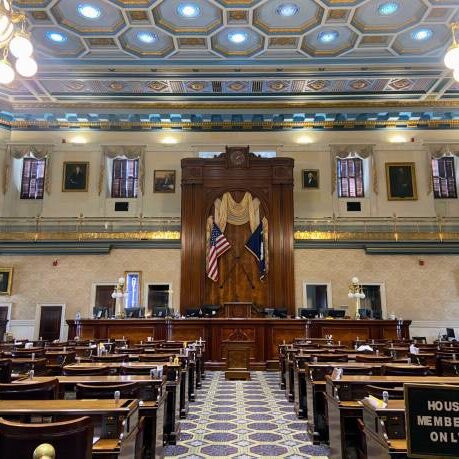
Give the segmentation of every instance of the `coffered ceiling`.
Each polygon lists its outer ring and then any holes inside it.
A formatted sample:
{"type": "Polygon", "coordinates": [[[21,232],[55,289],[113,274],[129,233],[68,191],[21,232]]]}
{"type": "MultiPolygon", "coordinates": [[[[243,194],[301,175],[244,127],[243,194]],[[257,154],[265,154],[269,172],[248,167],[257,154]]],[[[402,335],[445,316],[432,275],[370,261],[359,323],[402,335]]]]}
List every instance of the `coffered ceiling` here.
{"type": "Polygon", "coordinates": [[[32,79],[18,80],[9,86],[0,88],[0,101],[4,114],[37,113],[99,112],[109,106],[111,111],[148,110],[150,106],[162,110],[192,107],[238,107],[239,111],[266,107],[271,103],[308,107],[349,103],[363,107],[391,106],[424,107],[443,101],[454,109],[459,98],[459,86],[443,65],[443,56],[451,41],[450,23],[459,19],[459,0],[106,0],[15,0],[15,5],[27,13],[39,65],[39,73],[32,79]]]}

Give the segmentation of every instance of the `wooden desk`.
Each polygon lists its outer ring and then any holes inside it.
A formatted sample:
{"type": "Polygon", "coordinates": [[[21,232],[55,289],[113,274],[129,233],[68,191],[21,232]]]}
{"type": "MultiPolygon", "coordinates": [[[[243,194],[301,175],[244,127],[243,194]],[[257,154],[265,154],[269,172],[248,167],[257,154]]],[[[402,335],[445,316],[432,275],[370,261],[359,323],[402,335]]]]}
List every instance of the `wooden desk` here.
{"type": "Polygon", "coordinates": [[[136,455],[136,451],[142,451],[141,443],[143,432],[143,425],[139,423],[139,404],[137,400],[120,399],[117,403],[115,400],[41,400],[37,401],[31,400],[0,400],[0,416],[10,419],[20,419],[24,421],[24,417],[41,417],[59,420],[71,417],[90,416],[94,423],[94,436],[101,438],[93,445],[93,458],[110,459],[141,459],[141,455],[136,455]],[[124,434],[121,441],[120,434],[124,434]]]}
{"type": "MultiPolygon", "coordinates": [[[[250,361],[252,370],[264,370],[268,367],[278,366],[278,346],[284,342],[292,342],[297,338],[313,340],[317,338],[321,338],[327,334],[332,334],[335,341],[339,341],[348,346],[358,337],[371,340],[405,338],[409,338],[409,329],[410,321],[399,322],[392,320],[301,319],[253,318],[190,318],[186,319],[83,319],[79,322],[82,339],[101,339],[126,337],[132,343],[146,341],[147,337],[153,335],[155,339],[185,341],[189,342],[199,340],[200,337],[208,343],[205,350],[204,358],[209,369],[224,370],[227,344],[236,342],[248,345],[251,350],[250,361]]],[[[69,339],[74,338],[76,331],[76,322],[69,319],[69,339]]]]}
{"type": "Polygon", "coordinates": [[[228,302],[224,304],[224,317],[229,318],[251,318],[252,312],[253,303],[249,302],[228,302]]]}

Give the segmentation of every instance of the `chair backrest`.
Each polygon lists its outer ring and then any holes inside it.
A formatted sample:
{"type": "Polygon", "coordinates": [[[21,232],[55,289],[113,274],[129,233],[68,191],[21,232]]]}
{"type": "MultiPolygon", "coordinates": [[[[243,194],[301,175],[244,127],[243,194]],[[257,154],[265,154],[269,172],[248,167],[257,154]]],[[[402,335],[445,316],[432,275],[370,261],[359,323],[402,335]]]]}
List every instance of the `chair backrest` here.
{"type": "Polygon", "coordinates": [[[34,353],[35,357],[36,358],[43,357],[45,354],[45,349],[43,348],[30,348],[28,349],[17,349],[11,352],[12,356],[15,358],[31,358],[34,353]]]}
{"type": "Polygon", "coordinates": [[[348,355],[346,354],[330,353],[326,354],[315,354],[311,355],[311,359],[314,361],[316,358],[318,362],[347,362],[348,360],[348,355]]]}
{"type": "Polygon", "coordinates": [[[424,336],[413,336],[412,339],[415,344],[427,344],[427,338],[424,336]]]}
{"type": "Polygon", "coordinates": [[[102,367],[64,367],[63,372],[65,376],[95,375],[110,375],[110,367],[100,366],[102,367]]]}
{"type": "Polygon", "coordinates": [[[110,354],[112,355],[96,356],[92,356],[91,359],[95,362],[123,362],[129,360],[129,356],[124,354],[110,354]]]}
{"type": "Polygon", "coordinates": [[[120,391],[120,398],[128,399],[131,398],[135,399],[139,397],[141,387],[135,382],[126,383],[113,385],[101,384],[76,384],[75,390],[77,399],[113,399],[116,391],[120,391]]]}
{"type": "Polygon", "coordinates": [[[348,375],[366,375],[370,376],[374,374],[374,368],[372,367],[344,367],[343,370],[343,374],[348,375]]]}
{"type": "Polygon", "coordinates": [[[12,369],[11,360],[7,359],[0,359],[0,383],[10,383],[11,381],[11,375],[12,369]]]}
{"type": "Polygon", "coordinates": [[[420,365],[408,365],[386,364],[381,366],[381,374],[388,376],[424,376],[429,374],[429,367],[420,365]]]}
{"type": "Polygon", "coordinates": [[[40,382],[29,381],[21,383],[0,384],[0,399],[9,400],[50,400],[58,398],[59,390],[59,384],[58,379],[52,379],[52,380],[40,382]]]}
{"type": "Polygon", "coordinates": [[[0,449],[2,459],[32,459],[34,451],[38,446],[44,443],[48,443],[52,445],[56,453],[56,458],[75,459],[91,459],[94,430],[93,421],[88,417],[83,417],[77,419],[61,422],[37,424],[28,424],[10,421],[0,418],[0,449]]]}
{"type": "Polygon", "coordinates": [[[155,362],[169,362],[171,356],[167,354],[166,355],[150,354],[140,354],[139,357],[139,361],[144,362],[154,361],[155,362]]]}
{"type": "Polygon", "coordinates": [[[144,367],[132,367],[134,366],[126,367],[122,367],[121,370],[121,374],[124,375],[150,375],[150,370],[154,368],[158,368],[156,364],[151,367],[152,368],[144,367]]]}

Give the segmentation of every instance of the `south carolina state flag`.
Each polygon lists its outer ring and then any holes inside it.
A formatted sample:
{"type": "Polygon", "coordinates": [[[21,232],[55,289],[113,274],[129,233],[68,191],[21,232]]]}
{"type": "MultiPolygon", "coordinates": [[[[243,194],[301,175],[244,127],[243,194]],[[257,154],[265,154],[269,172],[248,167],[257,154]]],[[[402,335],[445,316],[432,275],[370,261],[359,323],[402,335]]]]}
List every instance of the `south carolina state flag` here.
{"type": "Polygon", "coordinates": [[[258,262],[260,279],[264,278],[266,274],[265,251],[263,237],[263,226],[261,222],[255,231],[251,235],[244,246],[254,255],[258,262]]]}

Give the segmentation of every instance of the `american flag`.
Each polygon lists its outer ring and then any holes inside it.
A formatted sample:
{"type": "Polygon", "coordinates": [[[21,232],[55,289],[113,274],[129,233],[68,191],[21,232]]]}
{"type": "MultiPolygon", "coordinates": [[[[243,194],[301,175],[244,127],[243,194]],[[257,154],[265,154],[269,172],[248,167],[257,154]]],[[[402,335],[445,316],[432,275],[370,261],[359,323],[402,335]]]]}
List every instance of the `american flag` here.
{"type": "Polygon", "coordinates": [[[213,222],[210,236],[208,257],[207,264],[207,274],[209,278],[215,282],[218,280],[218,258],[224,253],[231,247],[228,241],[217,225],[213,222]]]}

